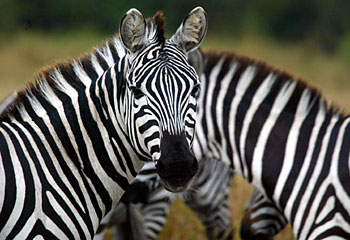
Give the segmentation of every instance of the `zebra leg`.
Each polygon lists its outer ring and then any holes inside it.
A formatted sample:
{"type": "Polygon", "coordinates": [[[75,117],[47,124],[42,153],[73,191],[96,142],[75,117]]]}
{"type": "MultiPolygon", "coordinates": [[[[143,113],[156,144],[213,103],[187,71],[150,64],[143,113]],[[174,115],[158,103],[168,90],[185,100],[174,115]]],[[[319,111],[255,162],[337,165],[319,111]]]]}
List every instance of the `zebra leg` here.
{"type": "Polygon", "coordinates": [[[287,225],[287,221],[280,210],[262,193],[255,188],[248,202],[241,224],[240,235],[243,240],[253,240],[257,239],[262,240],[272,240],[276,234],[277,234],[287,225]]]}
{"type": "Polygon", "coordinates": [[[124,232],[126,231],[125,226],[127,222],[128,210],[128,208],[126,204],[122,202],[119,202],[102,220],[98,229],[93,239],[96,240],[102,240],[104,239],[107,232],[107,228],[109,228],[110,227],[113,233],[114,239],[127,240],[126,236],[128,235],[128,232],[124,232]]]}
{"type": "Polygon", "coordinates": [[[107,227],[111,228],[114,239],[123,240],[144,239],[143,234],[144,230],[141,230],[139,226],[143,227],[143,219],[141,213],[140,206],[140,202],[146,203],[149,195],[149,190],[147,184],[140,181],[136,181],[131,184],[127,191],[123,195],[120,202],[114,207],[112,211],[107,214],[102,220],[95,236],[94,235],[94,240],[101,240],[105,238],[107,227]]]}
{"type": "Polygon", "coordinates": [[[232,239],[233,235],[232,218],[230,209],[229,198],[228,200],[229,194],[230,184],[232,177],[232,172],[221,162],[211,159],[207,159],[200,167],[199,172],[194,181],[193,186],[194,191],[188,194],[183,197],[186,204],[195,212],[206,228],[207,235],[209,240],[220,239],[232,239]]]}
{"type": "MultiPolygon", "coordinates": [[[[121,198],[121,200],[108,216],[109,217],[102,220],[101,231],[103,237],[106,232],[105,229],[110,226],[114,239],[123,240],[153,240],[158,239],[159,234],[162,230],[169,212],[169,207],[173,201],[172,194],[163,188],[153,163],[150,163],[146,163],[143,169],[141,170],[136,179],[130,186],[121,198]]],[[[97,236],[95,240],[104,239],[97,236]]]]}
{"type": "Polygon", "coordinates": [[[188,204],[191,208],[201,220],[206,229],[206,233],[209,240],[225,239],[230,240],[228,239],[233,239],[234,233],[232,225],[232,220],[230,208],[228,198],[225,198],[220,205],[215,208],[205,208],[191,207],[191,204],[188,204]]]}

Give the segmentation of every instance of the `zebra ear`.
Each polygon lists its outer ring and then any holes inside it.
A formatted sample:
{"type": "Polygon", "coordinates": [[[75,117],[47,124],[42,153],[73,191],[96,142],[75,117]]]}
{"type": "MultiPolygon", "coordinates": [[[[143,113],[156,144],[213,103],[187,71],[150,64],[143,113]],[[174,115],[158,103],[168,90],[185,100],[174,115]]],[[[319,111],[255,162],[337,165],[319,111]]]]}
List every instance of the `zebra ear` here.
{"type": "Polygon", "coordinates": [[[198,48],[204,37],[207,31],[207,17],[206,13],[202,7],[198,7],[194,9],[186,16],[181,25],[170,40],[179,46],[187,53],[192,51],[198,48]]]}
{"type": "Polygon", "coordinates": [[[123,43],[126,48],[131,52],[136,52],[136,51],[141,49],[146,43],[145,38],[146,40],[146,23],[145,19],[141,13],[137,10],[137,9],[133,8],[126,13],[121,22],[119,32],[123,43]]]}

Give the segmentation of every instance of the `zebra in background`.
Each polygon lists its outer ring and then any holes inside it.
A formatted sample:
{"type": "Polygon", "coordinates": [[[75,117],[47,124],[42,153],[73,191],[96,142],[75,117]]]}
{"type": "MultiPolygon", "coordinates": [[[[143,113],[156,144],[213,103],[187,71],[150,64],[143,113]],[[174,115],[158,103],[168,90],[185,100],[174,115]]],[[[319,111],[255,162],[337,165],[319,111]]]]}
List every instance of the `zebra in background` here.
{"type": "Polygon", "coordinates": [[[255,188],[252,193],[250,198],[247,204],[241,223],[240,234],[242,239],[247,240],[272,240],[274,236],[284,229],[288,222],[281,211],[263,194],[255,188]]]}
{"type": "MultiPolygon", "coordinates": [[[[157,239],[162,230],[169,212],[170,205],[173,203],[177,195],[168,191],[160,184],[160,180],[152,163],[147,162],[137,176],[132,186],[135,185],[127,190],[118,204],[105,219],[103,219],[99,234],[94,239],[96,240],[103,239],[104,231],[107,226],[111,227],[115,239],[142,239],[153,240],[157,239]]],[[[232,239],[233,235],[232,220],[228,197],[232,175],[232,171],[223,164],[215,160],[209,159],[201,162],[198,173],[195,178],[192,184],[191,189],[179,195],[186,205],[190,207],[203,223],[206,228],[208,239],[232,239]]]]}
{"type": "Polygon", "coordinates": [[[114,37],[104,46],[81,58],[57,65],[42,71],[35,83],[29,86],[16,97],[0,116],[0,221],[0,239],[91,239],[96,231],[102,218],[118,201],[146,160],[153,160],[162,183],[171,191],[180,191],[187,188],[198,168],[197,160],[191,152],[196,116],[196,98],[200,83],[196,72],[188,63],[186,54],[197,48],[203,39],[207,29],[207,19],[204,10],[199,7],[190,12],[172,38],[165,40],[162,14],[158,13],[151,19],[146,21],[140,12],[135,9],[129,10],[122,20],[120,27],[120,37],[114,37]]]}
{"type": "Polygon", "coordinates": [[[206,53],[204,57],[203,73],[200,77],[201,81],[201,93],[198,100],[198,109],[195,140],[193,148],[197,159],[206,158],[213,158],[224,162],[250,182],[259,191],[272,202],[292,225],[294,234],[297,239],[350,239],[350,186],[346,183],[350,181],[349,171],[350,117],[341,113],[332,106],[328,106],[321,94],[301,81],[284,72],[279,71],[261,62],[232,54],[206,53]]]}

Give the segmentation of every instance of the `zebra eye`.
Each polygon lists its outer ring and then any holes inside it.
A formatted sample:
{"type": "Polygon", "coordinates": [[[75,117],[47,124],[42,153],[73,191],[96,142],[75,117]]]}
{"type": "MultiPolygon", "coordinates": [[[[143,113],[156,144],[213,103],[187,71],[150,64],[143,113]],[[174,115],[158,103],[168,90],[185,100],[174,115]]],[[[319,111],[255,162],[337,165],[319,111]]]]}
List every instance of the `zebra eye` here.
{"type": "Polygon", "coordinates": [[[200,90],[200,85],[198,84],[194,86],[192,90],[191,95],[196,98],[198,97],[200,90]]]}
{"type": "Polygon", "coordinates": [[[140,89],[136,87],[130,87],[130,89],[134,95],[136,99],[138,99],[144,96],[144,95],[140,89]]]}

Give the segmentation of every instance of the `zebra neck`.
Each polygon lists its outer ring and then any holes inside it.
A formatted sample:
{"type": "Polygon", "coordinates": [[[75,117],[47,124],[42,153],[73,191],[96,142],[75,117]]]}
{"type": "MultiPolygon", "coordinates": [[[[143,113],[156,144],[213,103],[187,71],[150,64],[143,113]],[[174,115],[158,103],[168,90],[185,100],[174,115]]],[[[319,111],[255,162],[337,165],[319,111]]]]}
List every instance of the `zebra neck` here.
{"type": "Polygon", "coordinates": [[[120,84],[123,80],[120,76],[123,69],[119,67],[126,52],[117,38],[108,42],[105,46],[82,58],[54,66],[43,71],[35,83],[19,93],[17,99],[13,101],[1,115],[1,125],[20,125],[32,130],[33,139],[40,139],[41,143],[38,149],[45,147],[49,156],[44,159],[48,162],[54,162],[57,168],[69,169],[77,179],[81,180],[84,190],[93,194],[99,203],[102,213],[111,208],[119,199],[125,190],[133,180],[142,165],[124,133],[120,118],[119,104],[122,100],[120,84]]]}

